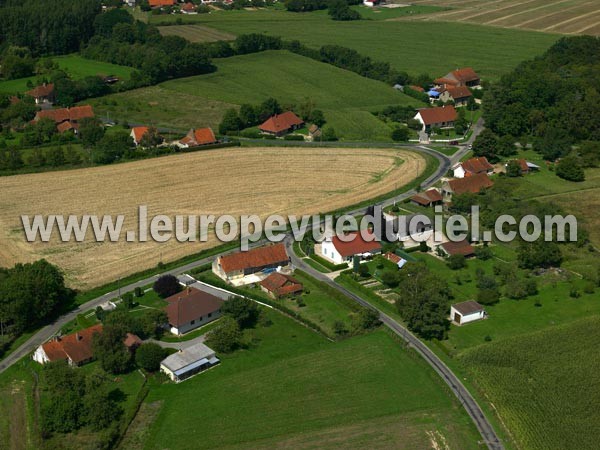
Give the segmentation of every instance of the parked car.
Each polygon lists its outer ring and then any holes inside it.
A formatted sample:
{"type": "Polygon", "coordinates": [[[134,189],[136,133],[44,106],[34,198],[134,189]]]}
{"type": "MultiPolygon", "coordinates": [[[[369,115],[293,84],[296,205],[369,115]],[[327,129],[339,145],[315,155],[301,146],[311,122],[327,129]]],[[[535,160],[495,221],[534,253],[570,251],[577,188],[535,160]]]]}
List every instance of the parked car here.
{"type": "Polygon", "coordinates": [[[459,142],[456,140],[452,140],[454,141],[450,141],[449,143],[452,147],[453,146],[459,145],[459,142]]]}

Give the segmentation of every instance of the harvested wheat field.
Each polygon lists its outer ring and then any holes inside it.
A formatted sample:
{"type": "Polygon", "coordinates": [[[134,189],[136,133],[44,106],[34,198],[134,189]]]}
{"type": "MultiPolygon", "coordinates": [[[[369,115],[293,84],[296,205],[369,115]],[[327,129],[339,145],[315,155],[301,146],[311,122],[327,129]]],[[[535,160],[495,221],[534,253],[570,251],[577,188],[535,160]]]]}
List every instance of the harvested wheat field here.
{"type": "Polygon", "coordinates": [[[564,34],[581,34],[600,35],[600,3],[596,0],[527,0],[523,1],[507,0],[493,0],[484,2],[475,0],[416,0],[411,3],[418,5],[432,5],[450,8],[449,10],[414,17],[420,20],[464,22],[504,27],[525,29],[564,34]]]}
{"type": "Polygon", "coordinates": [[[124,275],[155,266],[160,261],[173,260],[218,244],[214,238],[204,242],[179,243],[175,239],[161,244],[154,242],[125,242],[125,231],[137,229],[138,205],[147,205],[149,219],[156,214],[176,215],[229,214],[236,216],[243,214],[309,214],[329,211],[386,193],[411,181],[427,166],[423,157],[410,151],[394,149],[270,148],[233,148],[196,152],[108,166],[67,171],[0,177],[0,267],[43,258],[63,268],[70,286],[88,288],[106,283],[124,275]],[[24,214],[126,215],[119,242],[93,242],[90,230],[84,242],[61,242],[55,229],[50,242],[26,242],[20,218],[24,214]]]}

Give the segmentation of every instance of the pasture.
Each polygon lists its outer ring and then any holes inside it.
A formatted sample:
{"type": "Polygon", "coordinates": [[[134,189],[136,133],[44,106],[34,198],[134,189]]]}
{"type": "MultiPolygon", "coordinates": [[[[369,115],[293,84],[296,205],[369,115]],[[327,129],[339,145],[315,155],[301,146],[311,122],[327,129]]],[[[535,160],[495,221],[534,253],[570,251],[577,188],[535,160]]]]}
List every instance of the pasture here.
{"type": "Polygon", "coordinates": [[[600,35],[600,3],[592,0],[529,0],[525,1],[499,0],[488,2],[482,2],[470,0],[414,0],[413,4],[419,6],[429,6],[448,7],[452,9],[414,17],[418,20],[433,21],[450,21],[460,23],[470,23],[508,28],[534,30],[553,33],[600,35]]]}
{"type": "Polygon", "coordinates": [[[183,37],[191,42],[205,42],[228,41],[235,39],[235,36],[229,33],[219,31],[212,28],[200,25],[182,25],[178,26],[171,26],[157,27],[163,36],[178,36],[183,37]]]}
{"type": "Polygon", "coordinates": [[[439,379],[419,358],[404,349],[383,330],[335,343],[330,342],[278,313],[264,309],[266,315],[273,323],[269,326],[246,330],[248,347],[229,355],[222,355],[221,365],[179,385],[165,384],[151,390],[145,405],[163,403],[149,427],[143,448],[182,448],[192,440],[198,448],[358,448],[362,447],[377,448],[477,448],[477,433],[464,412],[439,379]]]}
{"type": "MultiPolygon", "coordinates": [[[[251,11],[223,11],[212,14],[199,15],[184,19],[184,24],[198,24],[233,34],[262,33],[282,37],[289,40],[296,39],[311,47],[317,48],[326,44],[335,44],[352,48],[377,60],[388,62],[395,68],[416,76],[424,72],[434,77],[443,75],[457,67],[472,66],[485,79],[492,80],[511,70],[519,63],[542,53],[558,39],[558,35],[513,29],[507,29],[465,23],[429,22],[424,26],[422,22],[410,20],[367,20],[347,22],[333,21],[322,11],[300,14],[270,9],[251,11]],[[381,35],[383,39],[373,39],[381,35]]],[[[152,18],[150,22],[176,21],[176,15],[152,18]]]]}
{"type": "MultiPolygon", "coordinates": [[[[98,75],[102,76],[113,75],[123,79],[128,79],[134,68],[123,66],[92,60],[84,58],[78,55],[53,56],[51,59],[58,64],[59,68],[67,73],[74,79],[80,79],[89,76],[94,76],[98,75]]],[[[27,85],[29,81],[34,85],[38,83],[37,77],[31,77],[9,80],[0,81],[0,93],[5,94],[15,94],[23,92],[29,89],[27,85]]]]}
{"type": "Polygon", "coordinates": [[[427,168],[424,158],[412,152],[398,149],[322,148],[267,147],[263,148],[232,148],[193,152],[113,165],[58,172],[21,175],[0,178],[0,266],[45,258],[63,268],[70,286],[85,288],[101,285],[130,273],[154,267],[161,261],[169,261],[218,245],[218,241],[209,235],[208,242],[177,242],[174,238],[166,243],[155,243],[149,236],[147,242],[125,242],[125,230],[138,231],[137,221],[138,205],[147,205],[149,218],[156,214],[177,215],[230,214],[236,217],[242,214],[257,214],[263,217],[272,214],[310,214],[334,210],[388,193],[412,181],[427,168]],[[120,242],[94,242],[90,229],[84,242],[62,242],[56,233],[49,242],[26,242],[20,218],[21,214],[125,215],[120,242]]]}
{"type": "Polygon", "coordinates": [[[597,406],[600,402],[600,355],[597,350],[600,343],[600,316],[596,315],[570,324],[497,342],[488,343],[465,352],[459,358],[466,368],[476,379],[476,384],[486,395],[495,407],[513,436],[518,448],[538,449],[559,448],[595,449],[600,438],[600,411],[597,406]]]}

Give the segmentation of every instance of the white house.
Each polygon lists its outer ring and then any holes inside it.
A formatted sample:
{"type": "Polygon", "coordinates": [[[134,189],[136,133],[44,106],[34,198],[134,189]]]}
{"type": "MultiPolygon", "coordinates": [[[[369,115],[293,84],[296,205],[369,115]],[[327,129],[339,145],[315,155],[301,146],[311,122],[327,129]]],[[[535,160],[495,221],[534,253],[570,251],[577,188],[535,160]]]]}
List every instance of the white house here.
{"type": "Polygon", "coordinates": [[[168,303],[165,309],[169,322],[169,329],[172,334],[179,335],[184,334],[210,322],[215,320],[221,316],[221,307],[224,301],[217,297],[205,292],[188,286],[185,290],[166,299],[168,303]]]}
{"type": "Polygon", "coordinates": [[[456,324],[461,325],[486,318],[487,314],[482,305],[474,301],[465,301],[451,306],[450,320],[456,324]]]}
{"type": "Polygon", "coordinates": [[[337,236],[327,238],[319,244],[321,255],[322,256],[335,264],[340,264],[352,261],[355,255],[365,258],[381,253],[382,248],[380,243],[372,232],[365,231],[361,232],[357,232],[349,233],[344,236],[344,241],[337,236]]]}
{"type": "Polygon", "coordinates": [[[216,356],[214,351],[203,343],[198,343],[182,350],[169,356],[162,361],[160,367],[161,372],[165,373],[171,380],[178,383],[195,375],[221,362],[216,356]]]}
{"type": "Polygon", "coordinates": [[[363,4],[366,6],[373,7],[378,5],[382,3],[382,0],[363,0],[363,4]]]}
{"type": "Polygon", "coordinates": [[[420,108],[414,118],[422,124],[422,131],[428,131],[434,128],[452,128],[458,116],[454,107],[450,105],[446,106],[429,108],[420,108]]]}
{"type": "Polygon", "coordinates": [[[494,173],[494,166],[488,161],[486,157],[474,157],[457,164],[452,167],[454,178],[462,178],[475,175],[481,174],[485,174],[490,175],[494,173]]]}

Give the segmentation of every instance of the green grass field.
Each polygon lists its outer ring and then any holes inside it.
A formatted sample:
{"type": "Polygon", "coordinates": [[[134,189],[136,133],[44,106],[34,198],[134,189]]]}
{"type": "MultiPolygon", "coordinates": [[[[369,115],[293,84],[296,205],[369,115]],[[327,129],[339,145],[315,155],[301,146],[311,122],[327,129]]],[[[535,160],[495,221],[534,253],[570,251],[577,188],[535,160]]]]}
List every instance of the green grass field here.
{"type": "Polygon", "coordinates": [[[194,441],[195,448],[263,448],[282,447],[305,448],[347,448],[351,447],[388,448],[425,448],[445,441],[452,448],[477,448],[477,434],[466,415],[447,391],[435,374],[417,358],[406,351],[383,330],[335,343],[330,343],[309,330],[272,311],[265,311],[273,322],[271,326],[250,330],[250,348],[223,356],[220,365],[179,385],[167,384],[152,390],[145,403],[163,402],[155,421],[150,426],[144,448],[184,448],[194,441]]]}
{"type": "MultiPolygon", "coordinates": [[[[557,35],[460,23],[400,21],[372,20],[346,22],[332,21],[324,11],[300,14],[270,9],[252,11],[225,11],[184,18],[184,24],[200,24],[237,35],[247,33],[264,33],[290,39],[296,39],[314,48],[327,44],[336,44],[352,48],[375,59],[391,63],[394,67],[414,75],[427,73],[435,77],[461,66],[471,66],[486,79],[494,79],[511,70],[520,62],[540,54],[558,39],[557,35]]],[[[177,17],[173,15],[151,18],[153,22],[175,21],[177,17]]]]}
{"type": "Polygon", "coordinates": [[[600,411],[598,407],[600,400],[600,354],[597,350],[600,343],[600,316],[596,315],[567,325],[498,342],[482,345],[464,353],[459,359],[477,379],[477,383],[495,406],[519,444],[519,448],[536,449],[596,449],[600,438],[600,411]]]}
{"type": "MultiPolygon", "coordinates": [[[[80,79],[87,76],[104,75],[113,75],[125,80],[129,78],[133,68],[102,62],[86,59],[77,55],[66,55],[51,58],[58,64],[60,69],[64,70],[74,79],[80,79]]],[[[29,89],[27,86],[28,80],[35,85],[37,82],[37,77],[31,77],[23,78],[12,80],[0,81],[0,93],[7,94],[15,94],[23,92],[29,89]]]]}

